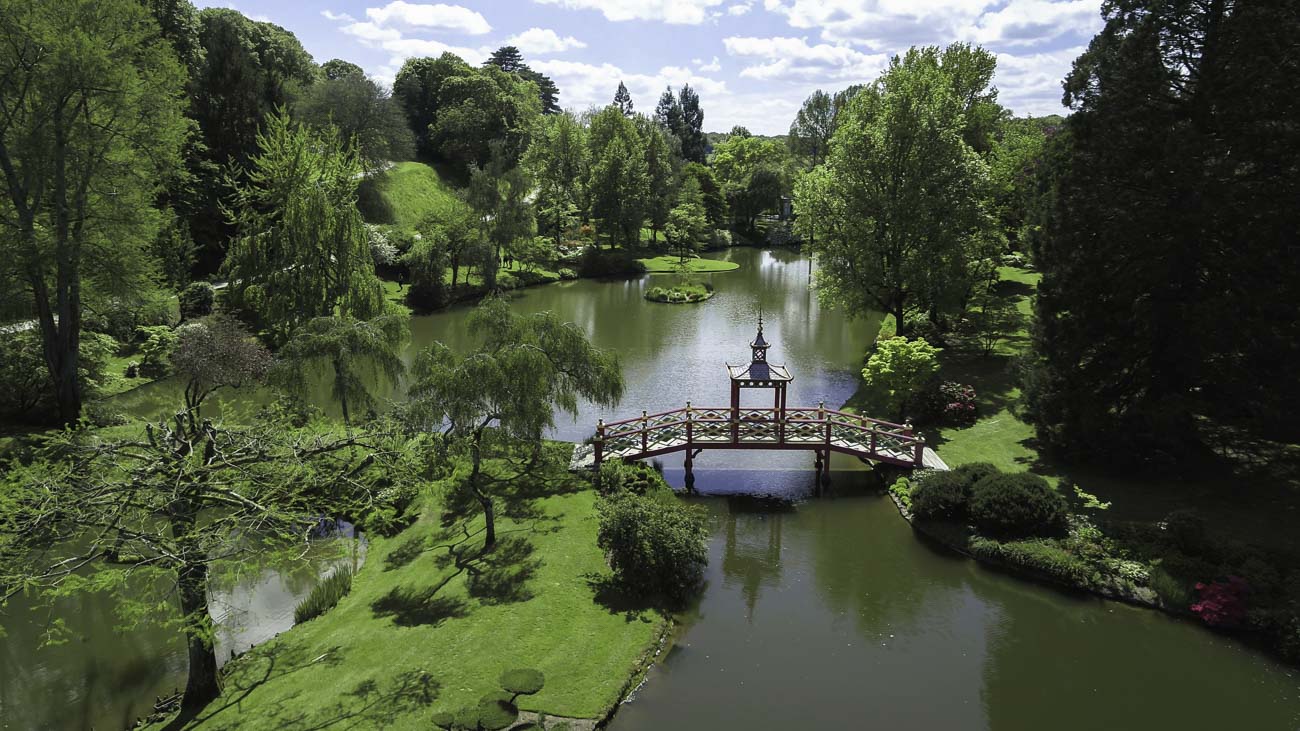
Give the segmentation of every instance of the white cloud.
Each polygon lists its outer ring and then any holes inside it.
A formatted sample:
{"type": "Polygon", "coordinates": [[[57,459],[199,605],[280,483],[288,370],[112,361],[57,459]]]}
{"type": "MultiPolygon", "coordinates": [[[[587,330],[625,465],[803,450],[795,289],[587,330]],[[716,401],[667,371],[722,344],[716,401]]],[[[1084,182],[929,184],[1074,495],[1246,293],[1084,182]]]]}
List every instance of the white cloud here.
{"type": "Polygon", "coordinates": [[[1062,36],[1070,36],[1076,40],[1085,40],[1100,30],[1102,23],[1096,0],[1068,0],[1064,2],[1052,2],[1048,0],[1012,0],[1000,10],[982,15],[971,25],[962,29],[961,36],[982,44],[1025,47],[1045,44],[1062,36]]]}
{"type": "Polygon", "coordinates": [[[366,15],[371,21],[382,26],[399,25],[443,30],[472,35],[482,35],[491,31],[491,27],[487,20],[478,12],[461,6],[441,4],[418,4],[408,3],[403,0],[395,0],[386,6],[367,8],[366,15]]]}
{"type": "Polygon", "coordinates": [[[875,49],[888,48],[904,48],[916,44],[945,44],[956,38],[959,29],[971,25],[988,9],[998,4],[1000,0],[765,0],[765,9],[786,17],[788,23],[794,28],[819,30],[822,40],[858,43],[875,49]]]}
{"type": "Polygon", "coordinates": [[[722,4],[725,0],[534,0],[537,4],[558,5],[567,9],[599,10],[608,21],[650,20],[676,24],[700,24],[710,17],[709,10],[722,4]]]}
{"type": "Polygon", "coordinates": [[[1018,115],[1041,115],[1066,113],[1061,104],[1063,79],[1070,70],[1073,62],[1085,49],[1084,45],[1057,51],[1019,55],[1004,53],[997,54],[997,70],[994,81],[999,90],[999,102],[1013,110],[1018,115]]]}
{"type": "Polygon", "coordinates": [[[355,19],[350,15],[346,13],[336,13],[326,8],[319,13],[328,20],[339,22],[355,22],[355,19]]]}
{"type": "Polygon", "coordinates": [[[788,37],[761,38],[755,37],[728,37],[723,40],[727,52],[733,56],[761,60],[757,64],[748,66],[740,71],[740,76],[762,80],[782,80],[786,81],[841,80],[852,82],[867,82],[879,75],[888,61],[887,54],[867,54],[845,45],[818,44],[810,46],[805,39],[788,37]]]}
{"type": "Polygon", "coordinates": [[[666,66],[651,74],[633,73],[609,63],[597,65],[580,62],[560,60],[539,60],[529,65],[553,79],[561,91],[561,104],[567,108],[582,110],[592,106],[603,107],[611,103],[619,82],[623,82],[627,87],[637,110],[646,113],[652,113],[659,97],[668,85],[677,90],[686,83],[699,92],[703,103],[726,96],[728,92],[725,82],[698,74],[685,67],[666,66]]]}
{"type": "Polygon", "coordinates": [[[707,73],[714,73],[721,70],[721,65],[718,57],[714,56],[710,62],[706,64],[699,59],[695,59],[693,60],[699,71],[707,73]]]}
{"type": "Polygon", "coordinates": [[[517,47],[526,54],[546,54],[557,53],[572,49],[578,49],[585,48],[587,44],[572,36],[561,37],[553,30],[534,27],[510,37],[505,41],[505,45],[512,45],[517,47]]]}
{"type": "Polygon", "coordinates": [[[734,4],[727,8],[727,13],[731,16],[742,16],[749,12],[752,8],[752,0],[746,2],[734,4]]]}

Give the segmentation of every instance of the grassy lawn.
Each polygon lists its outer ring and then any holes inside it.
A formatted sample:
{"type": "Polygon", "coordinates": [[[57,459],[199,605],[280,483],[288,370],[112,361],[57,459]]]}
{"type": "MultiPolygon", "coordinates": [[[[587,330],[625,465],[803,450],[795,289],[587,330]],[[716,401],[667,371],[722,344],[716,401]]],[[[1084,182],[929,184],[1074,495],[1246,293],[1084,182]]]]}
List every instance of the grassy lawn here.
{"type": "MultiPolygon", "coordinates": [[[[687,259],[686,265],[689,273],[709,273],[731,271],[739,268],[739,264],[733,262],[701,258],[687,259]]],[[[680,259],[676,256],[665,255],[652,258],[638,259],[641,264],[645,265],[647,273],[676,273],[680,271],[680,259]]]]}
{"type": "Polygon", "coordinates": [[[359,193],[359,206],[368,222],[395,225],[403,229],[412,230],[428,217],[444,210],[454,202],[455,196],[452,186],[440,176],[432,166],[418,162],[402,162],[364,182],[359,193]]]}
{"type": "Polygon", "coordinates": [[[538,695],[519,698],[521,708],[559,716],[590,718],[603,716],[617,701],[632,671],[663,628],[658,614],[600,604],[592,579],[608,572],[596,542],[595,494],[559,466],[538,476],[533,472],[517,495],[538,495],[525,501],[502,500],[512,518],[498,518],[498,547],[482,555],[482,518],[447,514],[442,503],[432,498],[420,520],[394,538],[373,540],[351,591],[335,608],[241,657],[225,681],[224,694],[185,728],[240,729],[321,728],[338,724],[340,728],[429,729],[431,713],[473,705],[496,686],[498,675],[507,668],[530,667],[543,671],[546,685],[538,695]]]}

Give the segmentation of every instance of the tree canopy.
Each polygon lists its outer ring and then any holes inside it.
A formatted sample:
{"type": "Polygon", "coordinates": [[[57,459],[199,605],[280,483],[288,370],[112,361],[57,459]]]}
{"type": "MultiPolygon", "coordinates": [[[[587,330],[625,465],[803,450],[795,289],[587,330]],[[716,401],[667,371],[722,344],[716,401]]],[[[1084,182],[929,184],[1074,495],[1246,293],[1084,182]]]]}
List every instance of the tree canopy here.
{"type": "Polygon", "coordinates": [[[906,332],[906,312],[917,309],[932,316],[962,300],[979,274],[978,267],[991,256],[996,233],[986,207],[987,167],[965,140],[963,106],[941,64],[940,50],[929,46],[894,58],[880,80],[853,96],[840,117],[826,164],[806,174],[795,187],[800,231],[816,235],[812,245],[824,263],[819,273],[820,297],[855,314],[874,309],[895,315],[900,335],[906,332]]]}

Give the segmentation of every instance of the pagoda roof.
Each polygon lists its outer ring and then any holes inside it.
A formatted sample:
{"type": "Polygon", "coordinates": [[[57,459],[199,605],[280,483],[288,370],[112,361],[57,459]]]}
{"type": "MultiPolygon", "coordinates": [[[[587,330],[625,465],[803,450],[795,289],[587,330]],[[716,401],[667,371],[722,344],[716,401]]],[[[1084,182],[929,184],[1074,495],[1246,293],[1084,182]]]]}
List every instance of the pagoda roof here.
{"type": "Polygon", "coordinates": [[[765,339],[762,331],[761,326],[757,334],[756,339],[751,343],[751,347],[769,347],[769,345],[765,339]]]}
{"type": "Polygon", "coordinates": [[[755,381],[779,381],[786,382],[794,380],[785,365],[776,365],[761,361],[755,361],[747,364],[727,366],[732,380],[755,381]]]}

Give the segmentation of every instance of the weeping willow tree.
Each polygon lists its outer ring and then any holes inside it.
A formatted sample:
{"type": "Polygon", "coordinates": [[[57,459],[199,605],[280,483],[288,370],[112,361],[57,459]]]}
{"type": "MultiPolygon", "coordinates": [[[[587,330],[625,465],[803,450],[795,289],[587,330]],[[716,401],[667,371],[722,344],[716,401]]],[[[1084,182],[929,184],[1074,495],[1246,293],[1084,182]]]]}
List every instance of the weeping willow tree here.
{"type": "Polygon", "coordinates": [[[312,318],[339,315],[365,320],[379,315],[383,308],[382,286],[375,273],[366,232],[356,204],[356,193],[363,169],[353,146],[327,131],[312,130],[293,122],[283,110],[269,118],[258,138],[260,153],[251,159],[248,170],[230,182],[235,194],[227,213],[240,230],[227,255],[224,270],[230,281],[229,302],[254,314],[278,341],[285,341],[299,325],[312,318]]]}
{"type": "Polygon", "coordinates": [[[397,351],[407,331],[404,317],[394,314],[388,314],[366,321],[345,317],[319,317],[304,323],[280,351],[280,362],[273,372],[273,378],[293,392],[303,394],[308,386],[307,375],[323,369],[331,375],[331,397],[340,404],[344,423],[350,425],[352,408],[373,409],[376,403],[367,383],[395,385],[406,369],[397,351]]]}
{"type": "Polygon", "coordinates": [[[489,298],[469,316],[466,327],[483,338],[482,346],[462,357],[438,342],[421,353],[414,367],[414,382],[409,392],[408,416],[423,428],[442,428],[450,444],[469,453],[471,470],[466,487],[485,515],[485,548],[491,549],[495,542],[495,501],[482,467],[487,450],[539,452],[544,433],[554,426],[557,411],[576,417],[580,398],[602,406],[613,406],[621,397],[624,385],[617,355],[595,348],[581,329],[547,312],[517,316],[502,299],[489,298]]]}

